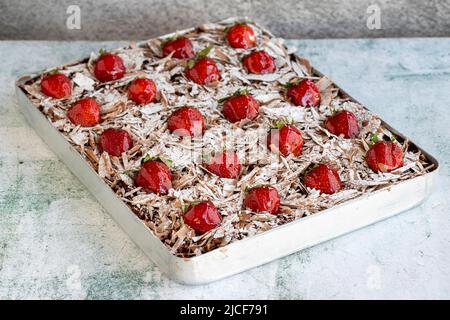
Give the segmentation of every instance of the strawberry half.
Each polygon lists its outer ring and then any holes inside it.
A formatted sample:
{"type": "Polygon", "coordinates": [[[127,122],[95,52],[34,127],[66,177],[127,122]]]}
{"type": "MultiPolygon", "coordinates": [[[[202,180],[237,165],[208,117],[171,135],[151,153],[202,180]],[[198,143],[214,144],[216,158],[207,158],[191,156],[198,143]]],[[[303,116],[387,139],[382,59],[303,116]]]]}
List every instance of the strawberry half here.
{"type": "Polygon", "coordinates": [[[324,123],[326,129],[336,136],[342,135],[346,138],[355,138],[359,133],[359,128],[358,123],[356,117],[353,113],[349,111],[345,110],[338,112],[331,116],[326,119],[324,123]]]}
{"type": "Polygon", "coordinates": [[[109,128],[103,132],[100,136],[99,141],[99,148],[101,151],[105,151],[109,154],[113,156],[120,156],[122,153],[127,151],[133,147],[133,141],[131,137],[127,131],[118,129],[109,128]]]}
{"type": "Polygon", "coordinates": [[[225,151],[227,150],[221,152],[217,152],[209,162],[205,166],[207,170],[216,175],[222,178],[235,179],[240,175],[241,169],[241,165],[238,157],[236,153],[232,151],[225,151]]]}
{"type": "Polygon", "coordinates": [[[137,186],[142,187],[143,191],[150,192],[162,195],[166,195],[172,187],[172,181],[171,173],[169,168],[166,164],[161,161],[157,160],[148,160],[143,163],[138,173],[135,178],[135,182],[137,186]]]}
{"type": "Polygon", "coordinates": [[[195,54],[192,43],[188,38],[184,37],[179,37],[179,38],[172,40],[170,40],[164,43],[162,48],[164,57],[165,56],[167,56],[173,52],[173,53],[172,57],[180,59],[188,59],[192,58],[196,55],[195,54]]]}
{"type": "Polygon", "coordinates": [[[171,132],[176,134],[180,136],[189,136],[193,137],[202,135],[205,127],[203,117],[199,110],[191,107],[181,107],[172,113],[169,117],[167,122],[168,128],[171,132]]]}
{"type": "Polygon", "coordinates": [[[95,76],[99,81],[103,82],[107,82],[119,79],[123,77],[126,71],[123,61],[118,55],[110,53],[103,53],[97,60],[94,67],[94,72],[95,76]]]}
{"type": "Polygon", "coordinates": [[[59,73],[48,75],[42,78],[41,83],[41,92],[48,96],[59,99],[71,96],[71,82],[69,78],[63,74],[59,73]]]}
{"type": "Polygon", "coordinates": [[[317,87],[314,82],[308,79],[303,79],[300,83],[292,85],[288,88],[287,94],[293,104],[298,106],[311,107],[315,107],[319,106],[321,98],[319,91],[317,87]]]}
{"type": "Polygon", "coordinates": [[[274,58],[264,51],[254,51],[248,55],[243,58],[243,63],[248,72],[256,74],[262,74],[271,73],[275,71],[275,65],[274,58]]]}
{"type": "Polygon", "coordinates": [[[402,149],[399,144],[391,141],[381,141],[375,143],[368,151],[366,154],[366,159],[367,163],[371,169],[375,172],[389,172],[402,166],[403,166],[403,153],[402,149]]]}
{"type": "Polygon", "coordinates": [[[155,82],[153,80],[144,78],[137,78],[132,82],[128,88],[128,97],[132,100],[138,104],[146,104],[154,101],[156,96],[156,92],[157,90],[155,82]]]}
{"type": "Polygon", "coordinates": [[[229,29],[227,33],[227,40],[231,47],[236,48],[241,48],[246,49],[250,48],[254,46],[256,42],[255,34],[252,28],[246,24],[236,24],[229,29]]]}
{"type": "Polygon", "coordinates": [[[246,119],[253,120],[258,116],[259,112],[259,104],[248,92],[244,91],[238,90],[234,95],[226,99],[223,108],[223,114],[229,121],[233,123],[246,119]]]}
{"type": "Polygon", "coordinates": [[[244,201],[245,206],[255,212],[268,212],[272,214],[277,214],[279,210],[280,202],[280,198],[278,192],[275,188],[268,186],[264,186],[251,189],[247,194],[244,201]]]}
{"type": "Polygon", "coordinates": [[[84,127],[88,127],[96,125],[100,122],[100,107],[94,98],[87,97],[76,102],[67,112],[67,116],[72,123],[76,125],[79,125],[84,127]]]}
{"type": "Polygon", "coordinates": [[[273,152],[280,153],[285,157],[291,154],[295,156],[301,155],[302,149],[304,142],[303,137],[302,139],[301,131],[294,126],[288,124],[284,124],[279,128],[275,128],[270,131],[267,137],[267,145],[269,149],[273,152]]]}
{"type": "Polygon", "coordinates": [[[187,212],[183,215],[183,219],[186,225],[187,225],[196,231],[197,234],[202,234],[215,228],[221,224],[222,217],[217,209],[214,204],[210,201],[205,201],[194,205],[189,208],[187,212]]]}
{"type": "Polygon", "coordinates": [[[342,183],[339,176],[338,172],[333,168],[325,164],[320,164],[307,173],[304,177],[304,183],[307,187],[319,190],[320,192],[328,194],[332,194],[338,192],[342,187],[342,183]]]}

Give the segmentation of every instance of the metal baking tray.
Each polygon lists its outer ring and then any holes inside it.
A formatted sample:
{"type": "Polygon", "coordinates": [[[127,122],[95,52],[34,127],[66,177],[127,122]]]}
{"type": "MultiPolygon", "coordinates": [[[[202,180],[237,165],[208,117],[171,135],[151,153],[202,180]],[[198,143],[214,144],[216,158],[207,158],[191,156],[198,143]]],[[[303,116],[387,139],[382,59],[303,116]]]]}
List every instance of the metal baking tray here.
{"type": "MultiPolygon", "coordinates": [[[[169,250],[96,173],[81,156],[28,98],[21,87],[26,82],[40,74],[38,73],[21,77],[16,81],[16,92],[20,108],[29,123],[47,144],[89,190],[129,236],[166,275],[177,282],[185,284],[203,284],[233,275],[331,239],[390,217],[420,204],[431,192],[438,170],[439,165],[436,159],[413,143],[409,144],[421,151],[434,166],[429,173],[398,183],[386,188],[360,196],[336,206],[258,234],[232,243],[192,258],[183,258],[173,255],[169,250]]],[[[272,34],[248,18],[235,17],[220,22],[248,21],[258,26],[269,34],[272,34]]],[[[383,121],[382,124],[397,136],[403,139],[408,139],[383,121]]],[[[316,74],[321,75],[320,71],[314,70],[316,74]]],[[[191,28],[182,32],[195,30],[191,28]]],[[[347,94],[337,86],[342,93],[347,94]]]]}

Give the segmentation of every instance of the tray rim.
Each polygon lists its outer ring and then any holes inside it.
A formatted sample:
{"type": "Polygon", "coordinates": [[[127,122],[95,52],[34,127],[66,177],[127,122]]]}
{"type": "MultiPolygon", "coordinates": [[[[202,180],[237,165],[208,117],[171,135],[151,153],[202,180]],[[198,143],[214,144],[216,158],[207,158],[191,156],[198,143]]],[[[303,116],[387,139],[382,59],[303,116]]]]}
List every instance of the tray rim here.
{"type": "MultiPolygon", "coordinates": [[[[131,215],[147,229],[149,234],[164,248],[170,259],[185,262],[197,262],[213,255],[217,255],[231,247],[239,246],[242,242],[257,241],[262,237],[275,232],[282,232],[283,229],[320,216],[328,215],[334,211],[361,201],[370,197],[375,194],[389,192],[391,188],[400,184],[404,184],[423,177],[431,175],[436,175],[439,171],[440,165],[438,160],[406,136],[390,125],[380,117],[381,123],[398,137],[409,141],[411,145],[424,154],[427,158],[434,166],[430,171],[422,175],[398,182],[388,187],[361,195],[334,206],[318,212],[275,227],[269,230],[258,233],[230,243],[193,257],[181,257],[174,254],[153,232],[131,209],[109,186],[66,139],[57,128],[55,128],[47,118],[28,97],[22,86],[27,82],[39,76],[51,68],[46,68],[38,71],[29,73],[18,77],[15,82],[16,94],[18,96],[18,89],[23,94],[25,99],[37,110],[40,115],[49,125],[57,135],[64,139],[72,151],[76,153],[89,169],[92,174],[107,188],[111,191],[114,195],[128,210],[131,215]]],[[[256,25],[264,32],[273,37],[275,37],[272,33],[252,19],[245,17],[232,17],[217,21],[215,23],[231,23],[243,21],[256,25]]],[[[174,35],[187,33],[195,30],[201,25],[177,31],[138,42],[136,46],[140,47],[147,43],[147,41],[154,39],[166,38],[174,35]]],[[[340,92],[372,113],[376,114],[345,91],[333,80],[327,76],[331,80],[333,84],[340,92]]],[[[89,57],[84,58],[69,62],[57,67],[68,66],[85,62],[89,57]]],[[[312,66],[312,71],[319,76],[325,76],[325,75],[312,66]]],[[[111,49],[114,50],[130,47],[131,41],[129,44],[122,47],[111,49]]],[[[301,57],[296,51],[290,56],[301,57]]],[[[41,138],[46,144],[48,142],[41,138]]],[[[109,210],[105,209],[109,215],[109,210]]],[[[104,205],[99,201],[102,206],[104,205]]]]}

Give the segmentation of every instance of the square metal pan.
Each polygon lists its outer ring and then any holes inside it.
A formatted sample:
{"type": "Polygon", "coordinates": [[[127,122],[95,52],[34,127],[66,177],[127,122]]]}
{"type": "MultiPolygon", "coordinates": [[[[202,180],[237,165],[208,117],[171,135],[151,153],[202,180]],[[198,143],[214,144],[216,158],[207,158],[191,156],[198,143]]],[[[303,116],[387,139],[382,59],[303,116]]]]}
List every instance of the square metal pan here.
{"type": "MultiPolygon", "coordinates": [[[[30,101],[21,86],[41,73],[20,77],[16,82],[16,91],[19,107],[29,123],[47,144],[89,190],[127,234],[166,275],[177,282],[185,284],[203,284],[227,277],[266,263],[374,223],[416,206],[426,199],[432,190],[439,165],[436,159],[411,141],[410,147],[419,149],[434,166],[429,173],[395,184],[387,188],[366,194],[315,214],[280,226],[192,258],[183,258],[172,255],[169,250],[96,173],[55,127],[51,124],[40,110],[30,101]]],[[[407,138],[383,121],[382,124],[402,140],[407,138]]],[[[236,17],[227,19],[221,22],[247,21],[256,24],[247,18],[236,17]]],[[[314,70],[316,74],[321,75],[320,71],[314,70]]],[[[342,93],[347,93],[337,86],[342,93]]],[[[192,28],[181,32],[195,30],[192,28]]],[[[258,26],[270,35],[264,28],[258,26]]],[[[353,101],[357,101],[349,96],[353,101]]]]}

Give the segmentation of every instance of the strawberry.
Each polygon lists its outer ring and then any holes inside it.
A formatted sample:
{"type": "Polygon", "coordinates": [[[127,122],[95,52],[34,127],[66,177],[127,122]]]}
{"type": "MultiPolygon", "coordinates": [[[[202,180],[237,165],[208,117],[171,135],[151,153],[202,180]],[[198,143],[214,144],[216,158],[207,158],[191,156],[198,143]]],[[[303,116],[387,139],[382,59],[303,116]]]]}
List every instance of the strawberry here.
{"type": "Polygon", "coordinates": [[[397,168],[403,166],[403,152],[399,144],[391,141],[381,141],[375,143],[368,151],[366,154],[366,160],[369,167],[375,172],[389,172],[397,168]]]}
{"type": "Polygon", "coordinates": [[[205,201],[196,204],[190,207],[183,217],[185,224],[195,230],[197,234],[202,234],[215,228],[221,224],[222,217],[217,209],[214,204],[210,201],[205,201]]]}
{"type": "Polygon", "coordinates": [[[359,132],[359,128],[358,123],[356,117],[353,113],[349,111],[345,110],[338,112],[331,116],[326,119],[324,123],[326,129],[336,136],[342,135],[346,138],[355,138],[359,132]]]}
{"type": "Polygon", "coordinates": [[[295,127],[295,126],[287,124],[282,124],[281,127],[272,129],[269,133],[267,137],[267,145],[270,150],[274,152],[279,152],[285,157],[291,154],[298,157],[301,153],[304,142],[300,130],[295,127]]]}
{"type": "Polygon", "coordinates": [[[314,82],[308,79],[303,79],[300,83],[292,85],[288,88],[287,94],[293,104],[298,106],[300,105],[306,107],[314,107],[319,106],[321,98],[319,91],[317,87],[314,82]]]}
{"type": "Polygon", "coordinates": [[[126,71],[123,61],[118,55],[110,53],[103,53],[97,60],[94,67],[94,72],[95,76],[99,81],[103,82],[107,82],[119,79],[123,77],[126,71]]]}
{"type": "Polygon", "coordinates": [[[172,187],[171,177],[171,173],[169,168],[166,164],[161,161],[157,160],[148,160],[143,163],[138,173],[135,178],[135,182],[137,186],[142,187],[143,191],[150,192],[162,195],[166,195],[172,187]]]}
{"type": "Polygon", "coordinates": [[[100,136],[99,141],[99,148],[101,151],[105,151],[109,154],[113,156],[120,156],[122,153],[127,151],[133,147],[133,141],[131,137],[127,131],[118,129],[109,128],[103,132],[100,136]]]}
{"type": "Polygon", "coordinates": [[[165,56],[167,56],[173,52],[173,53],[172,57],[180,59],[188,59],[192,58],[196,55],[195,54],[192,43],[191,42],[188,38],[184,37],[179,37],[179,38],[171,40],[168,41],[164,43],[162,48],[164,57],[165,56]]]}
{"type": "Polygon", "coordinates": [[[143,78],[137,78],[132,82],[128,88],[128,97],[132,100],[138,104],[146,104],[154,101],[156,96],[156,85],[154,81],[149,79],[143,78]]]}
{"type": "Polygon", "coordinates": [[[56,74],[51,74],[46,76],[42,78],[41,83],[41,91],[46,95],[58,99],[69,97],[71,94],[71,82],[69,78],[63,74],[59,73],[54,73],[56,74]]]}
{"type": "Polygon", "coordinates": [[[244,201],[245,206],[255,212],[268,212],[272,214],[277,214],[279,210],[280,202],[280,198],[278,192],[275,188],[268,186],[264,186],[251,189],[247,194],[244,201]]]}
{"type": "Polygon", "coordinates": [[[235,152],[229,151],[224,150],[224,151],[216,153],[209,162],[205,164],[206,169],[212,173],[222,178],[234,179],[238,177],[241,171],[241,165],[238,157],[235,152]]]}
{"type": "Polygon", "coordinates": [[[94,126],[100,122],[100,107],[94,98],[87,97],[77,101],[67,112],[67,116],[73,124],[78,125],[85,127],[94,126]]]}
{"type": "Polygon", "coordinates": [[[258,74],[262,74],[271,73],[275,71],[275,65],[274,58],[268,54],[264,51],[254,51],[248,55],[243,58],[243,63],[248,72],[258,74]]]}
{"type": "Polygon", "coordinates": [[[304,177],[304,183],[307,187],[319,190],[320,192],[328,194],[332,194],[338,192],[342,187],[342,183],[340,179],[339,175],[335,169],[325,164],[320,164],[307,173],[304,177]]]}
{"type": "Polygon", "coordinates": [[[247,91],[239,90],[232,96],[226,99],[223,108],[223,114],[230,122],[234,123],[244,119],[254,120],[258,116],[259,112],[259,104],[247,91]]]}
{"type": "Polygon", "coordinates": [[[203,85],[212,83],[220,80],[221,76],[216,64],[212,58],[205,57],[196,61],[194,65],[188,68],[186,72],[186,76],[191,80],[198,84],[203,85]]]}
{"type": "Polygon", "coordinates": [[[246,24],[236,24],[229,29],[227,33],[227,40],[231,47],[236,48],[240,48],[247,49],[252,47],[255,45],[256,39],[252,28],[246,24]]]}
{"type": "Polygon", "coordinates": [[[172,113],[169,117],[167,122],[168,124],[168,129],[172,132],[180,136],[200,136],[203,134],[205,125],[202,114],[197,109],[190,107],[181,107],[172,113]]]}

